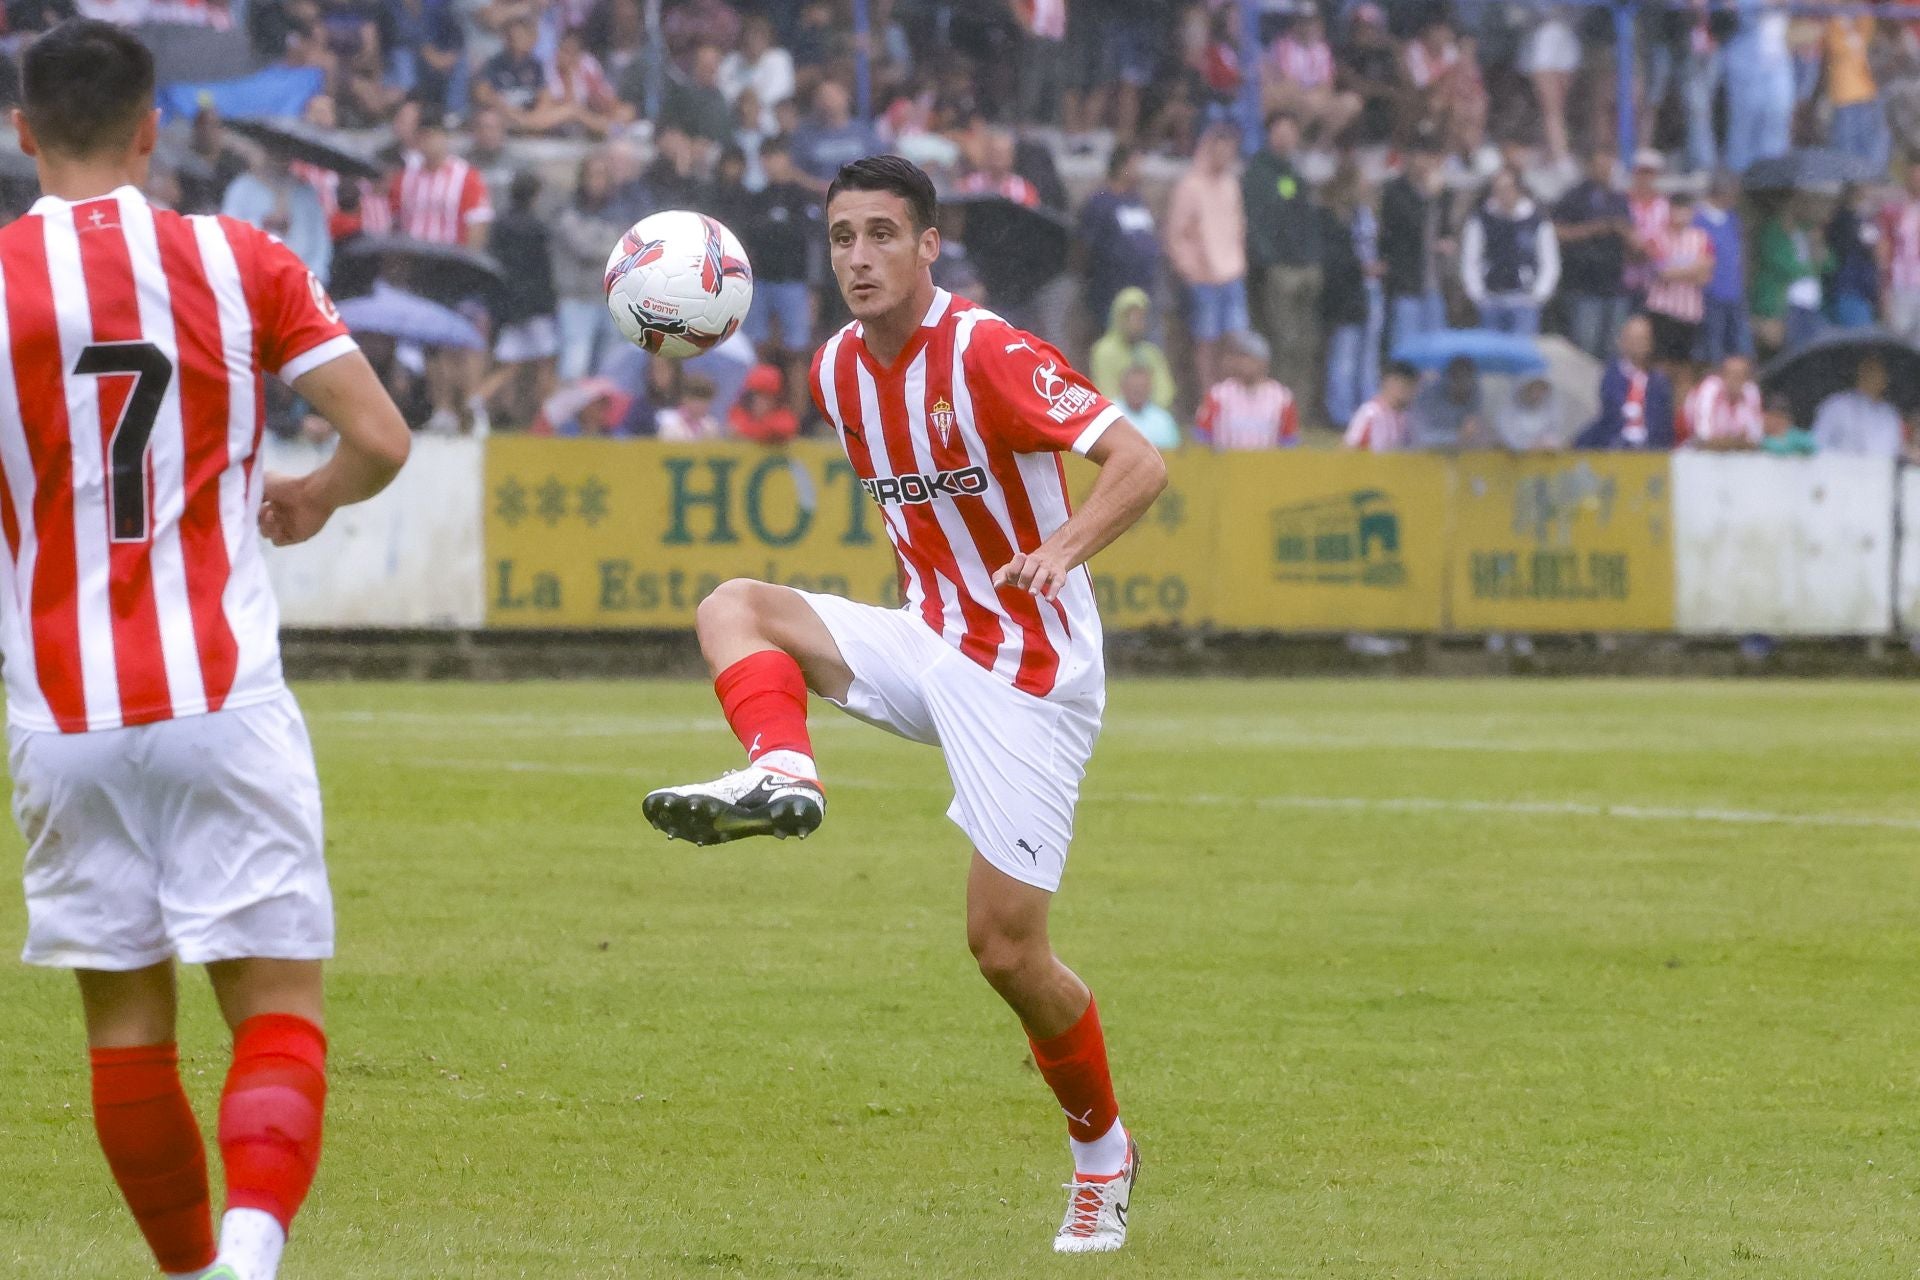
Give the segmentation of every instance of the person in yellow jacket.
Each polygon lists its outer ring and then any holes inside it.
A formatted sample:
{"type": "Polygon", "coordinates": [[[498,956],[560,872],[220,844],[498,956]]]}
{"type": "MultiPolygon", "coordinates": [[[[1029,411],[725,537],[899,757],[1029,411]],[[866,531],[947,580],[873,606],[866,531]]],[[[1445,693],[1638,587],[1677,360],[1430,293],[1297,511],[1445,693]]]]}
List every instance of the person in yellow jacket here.
{"type": "Polygon", "coordinates": [[[1092,347],[1089,368],[1090,379],[1101,394],[1118,403],[1123,395],[1122,381],[1127,370],[1135,364],[1145,364],[1152,372],[1151,400],[1165,410],[1170,408],[1176,395],[1176,387],[1169,363],[1161,349],[1147,338],[1150,321],[1150,299],[1145,291],[1137,287],[1128,287],[1116,294],[1110,310],[1108,328],[1092,347]]]}

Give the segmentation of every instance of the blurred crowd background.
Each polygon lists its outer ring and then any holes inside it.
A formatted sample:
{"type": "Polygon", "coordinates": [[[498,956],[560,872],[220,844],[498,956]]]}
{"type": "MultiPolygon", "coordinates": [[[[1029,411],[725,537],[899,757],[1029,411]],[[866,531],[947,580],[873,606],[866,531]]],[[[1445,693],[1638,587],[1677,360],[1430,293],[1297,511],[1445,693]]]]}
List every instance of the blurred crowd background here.
{"type": "MultiPolygon", "coordinates": [[[[1164,447],[1700,448],[1899,453],[1911,448],[1920,370],[1920,6],[1689,0],[1635,5],[1339,0],[82,0],[77,11],[139,27],[160,56],[166,129],[148,194],[184,211],[222,211],[275,231],[328,282],[411,419],[423,431],[778,441],[823,430],[804,386],[811,351],[845,317],[825,262],[822,199],[837,165],[860,154],[896,150],[929,168],[944,195],[940,281],[1052,339],[1164,447]],[[604,260],[627,225],[667,207],[710,211],[739,234],[756,268],[755,306],[742,332],[698,360],[653,360],[617,339],[601,299],[604,260]]],[[[75,0],[8,0],[6,50],[77,10],[75,0]]],[[[0,156],[0,196],[15,215],[33,200],[31,163],[0,156]]],[[[291,399],[273,406],[277,430],[320,430],[291,399]]],[[[18,90],[9,59],[0,63],[0,99],[18,90]]]]}

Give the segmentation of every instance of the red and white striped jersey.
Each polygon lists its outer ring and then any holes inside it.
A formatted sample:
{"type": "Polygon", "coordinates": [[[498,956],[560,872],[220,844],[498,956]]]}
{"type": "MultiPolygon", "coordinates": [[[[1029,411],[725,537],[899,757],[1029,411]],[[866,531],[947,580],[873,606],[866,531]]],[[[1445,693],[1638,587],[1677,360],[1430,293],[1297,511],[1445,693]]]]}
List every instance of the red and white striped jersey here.
{"type": "Polygon", "coordinates": [[[356,232],[372,235],[388,235],[392,230],[392,218],[387,193],[374,183],[362,178],[356,180],[359,197],[359,208],[356,214],[344,218],[339,205],[340,174],[307,162],[295,162],[288,167],[293,174],[314,188],[320,199],[333,239],[338,240],[356,232]]]}
{"type": "Polygon", "coordinates": [[[555,63],[548,65],[546,73],[546,91],[554,101],[576,105],[592,110],[608,110],[617,100],[617,95],[599,60],[589,53],[582,53],[570,76],[555,63]]]}
{"type": "Polygon", "coordinates": [[[1268,61],[1270,69],[1283,80],[1304,89],[1317,89],[1331,87],[1335,76],[1334,60],[1330,47],[1324,39],[1309,43],[1282,36],[1270,46],[1268,61]]]}
{"type": "Polygon", "coordinates": [[[1077,568],[1052,602],[1013,588],[995,588],[991,578],[1019,552],[1032,552],[1071,517],[1061,452],[1086,453],[1121,414],[1050,345],[965,300],[938,289],[918,331],[891,364],[883,366],[868,350],[858,321],[840,330],[816,354],[811,375],[812,394],[824,417],[834,425],[856,474],[877,506],[900,564],[906,608],[967,658],[1029,694],[1065,700],[1096,694],[1103,678],[1101,627],[1089,572],[1077,568]]]}
{"type": "Polygon", "coordinates": [[[1920,200],[1909,200],[1889,205],[1882,213],[1882,230],[1889,248],[1888,283],[1891,288],[1904,291],[1920,290],[1920,200]]]}
{"type": "Polygon", "coordinates": [[[1408,444],[1408,432],[1404,413],[1394,410],[1375,397],[1363,404],[1355,414],[1346,431],[1344,441],[1345,447],[1376,452],[1386,452],[1404,449],[1408,444]]]}
{"type": "Polygon", "coordinates": [[[1751,380],[1747,381],[1738,396],[1729,395],[1720,375],[1709,375],[1688,396],[1685,407],[1685,418],[1689,439],[1714,442],[1736,440],[1757,446],[1764,437],[1763,403],[1759,386],[1751,380]]]}
{"type": "MultiPolygon", "coordinates": [[[[1670,224],[1670,202],[1666,197],[1657,195],[1645,198],[1630,195],[1628,205],[1633,231],[1634,246],[1650,258],[1670,224]]],[[[1627,263],[1624,282],[1629,291],[1644,290],[1653,280],[1653,268],[1645,258],[1627,263]]]]}
{"type": "Polygon", "coordinates": [[[1010,173],[998,179],[983,171],[976,171],[967,175],[960,184],[960,194],[982,194],[997,195],[1027,207],[1036,207],[1041,203],[1038,189],[1027,179],[1020,175],[1010,173]]]}
{"type": "Polygon", "coordinates": [[[428,169],[418,154],[410,156],[403,172],[393,177],[391,207],[400,232],[420,240],[449,244],[468,244],[473,226],[492,221],[494,213],[483,177],[463,159],[451,156],[438,168],[428,169]]]}
{"type": "Polygon", "coordinates": [[[1292,392],[1277,380],[1266,379],[1250,387],[1236,379],[1225,379],[1212,387],[1196,414],[1195,427],[1198,438],[1217,451],[1270,449],[1297,443],[1299,434],[1297,408],[1292,392]]]}
{"type": "MultiPolygon", "coordinates": [[[[1713,242],[1703,228],[1690,225],[1677,232],[1669,229],[1651,246],[1656,272],[1712,265],[1714,258],[1713,242]]],[[[1648,284],[1645,310],[1682,321],[1697,323],[1704,317],[1704,284],[1662,280],[1657,277],[1648,284]]]]}
{"type": "Polygon", "coordinates": [[[291,251],[267,234],[236,220],[156,210],[130,185],[79,203],[46,196],[0,234],[0,508],[6,555],[0,558],[0,640],[10,721],[28,730],[74,732],[109,729],[259,703],[282,690],[277,615],[255,526],[265,473],[255,464],[264,420],[262,370],[290,380],[356,348],[322,286],[291,251]]]}

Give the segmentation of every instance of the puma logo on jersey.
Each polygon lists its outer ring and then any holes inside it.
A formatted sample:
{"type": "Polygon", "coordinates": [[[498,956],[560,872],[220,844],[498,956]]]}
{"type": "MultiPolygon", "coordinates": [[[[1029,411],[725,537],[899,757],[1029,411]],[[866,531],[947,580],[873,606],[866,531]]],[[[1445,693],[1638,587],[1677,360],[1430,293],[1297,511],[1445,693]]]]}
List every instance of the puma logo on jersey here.
{"type": "Polygon", "coordinates": [[[875,502],[882,505],[903,504],[914,505],[928,503],[939,497],[978,496],[989,488],[986,468],[973,466],[961,470],[945,471],[927,475],[912,473],[897,476],[863,479],[861,483],[875,502]]]}
{"type": "Polygon", "coordinates": [[[1029,342],[1023,339],[1017,343],[1007,344],[1004,349],[1004,354],[1009,354],[1022,349],[1032,352],[1037,356],[1039,353],[1031,346],[1029,342]]]}

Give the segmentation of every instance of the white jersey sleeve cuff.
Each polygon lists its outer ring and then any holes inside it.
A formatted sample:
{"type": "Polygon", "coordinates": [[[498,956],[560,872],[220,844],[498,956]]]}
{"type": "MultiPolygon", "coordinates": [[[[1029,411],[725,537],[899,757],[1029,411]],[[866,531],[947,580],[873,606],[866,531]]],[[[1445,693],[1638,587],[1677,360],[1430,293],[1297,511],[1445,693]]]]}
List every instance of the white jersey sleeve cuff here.
{"type": "Polygon", "coordinates": [[[1071,449],[1077,455],[1085,456],[1114,422],[1121,418],[1122,412],[1118,405],[1109,404],[1107,408],[1101,411],[1073,443],[1071,449]]]}
{"type": "Polygon", "coordinates": [[[327,340],[288,361],[278,372],[278,376],[282,381],[290,384],[305,373],[359,349],[357,343],[352,336],[343,334],[327,340]]]}

